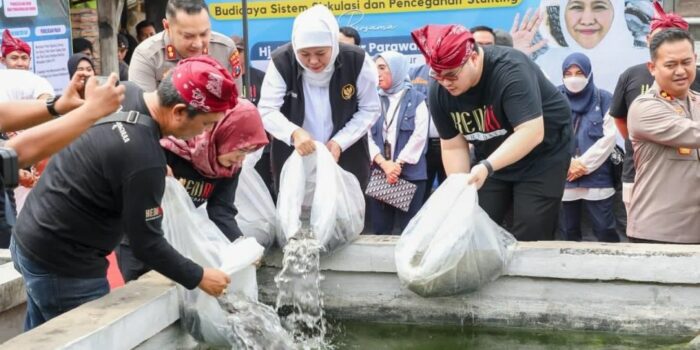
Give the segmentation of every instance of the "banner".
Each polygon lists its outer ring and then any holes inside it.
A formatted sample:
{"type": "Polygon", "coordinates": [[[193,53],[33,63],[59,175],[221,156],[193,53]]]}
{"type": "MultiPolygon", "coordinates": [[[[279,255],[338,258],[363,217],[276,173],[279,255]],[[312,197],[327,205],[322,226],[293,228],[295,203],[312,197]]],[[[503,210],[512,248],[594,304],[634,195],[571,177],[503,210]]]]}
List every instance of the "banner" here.
{"type": "MultiPolygon", "coordinates": [[[[249,47],[248,53],[252,66],[265,70],[271,51],[290,40],[294,17],[315,4],[324,4],[336,15],[340,26],[351,26],[359,32],[362,38],[361,45],[371,56],[391,49],[408,55],[414,65],[424,64],[424,60],[410,36],[412,30],[427,24],[461,24],[469,28],[480,24],[509,32],[517,13],[522,18],[528,9],[539,10],[543,17],[534,40],[547,40],[547,45],[532,56],[555,85],[561,84],[562,71],[561,63],[568,54],[575,52],[583,52],[591,58],[596,83],[599,87],[613,91],[618,75],[629,66],[647,61],[648,55],[645,39],[653,12],[650,0],[321,0],[288,0],[284,1],[252,0],[248,3],[249,47]]],[[[208,4],[213,30],[228,35],[242,34],[242,9],[240,1],[220,0],[208,0],[208,4]]]]}
{"type": "Polygon", "coordinates": [[[30,69],[39,75],[47,79],[53,86],[56,93],[60,93],[68,83],[68,76],[67,63],[71,50],[70,38],[71,34],[68,0],[2,0],[0,7],[0,32],[5,29],[9,29],[12,35],[27,42],[32,47],[30,69]]]}

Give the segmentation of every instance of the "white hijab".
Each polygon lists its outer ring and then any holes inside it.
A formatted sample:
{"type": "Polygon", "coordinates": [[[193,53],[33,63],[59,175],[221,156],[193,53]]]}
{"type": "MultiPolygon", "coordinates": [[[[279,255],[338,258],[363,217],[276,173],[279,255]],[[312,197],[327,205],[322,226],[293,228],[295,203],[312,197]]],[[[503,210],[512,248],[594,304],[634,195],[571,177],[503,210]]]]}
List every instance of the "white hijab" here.
{"type": "Polygon", "coordinates": [[[633,34],[629,31],[625,17],[625,0],[610,0],[614,15],[610,28],[603,39],[594,47],[590,49],[583,48],[576,42],[567,29],[565,17],[566,6],[570,0],[557,0],[560,8],[559,24],[564,38],[568,47],[550,47],[546,53],[537,58],[536,62],[556,86],[562,84],[562,77],[561,66],[564,59],[570,54],[576,52],[582,53],[590,58],[593,72],[596,78],[596,85],[602,89],[613,91],[619,76],[626,68],[647,61],[649,56],[647,48],[635,48],[633,34]]]}
{"type": "Polygon", "coordinates": [[[297,15],[294,21],[291,41],[297,62],[304,68],[303,73],[303,77],[309,84],[317,86],[327,86],[334,72],[335,62],[339,52],[338,35],[339,37],[339,26],[336,19],[330,11],[324,5],[316,5],[297,15]],[[317,73],[312,71],[301,62],[297,56],[297,51],[301,49],[312,47],[327,47],[331,47],[332,51],[331,59],[323,71],[317,73]]]}

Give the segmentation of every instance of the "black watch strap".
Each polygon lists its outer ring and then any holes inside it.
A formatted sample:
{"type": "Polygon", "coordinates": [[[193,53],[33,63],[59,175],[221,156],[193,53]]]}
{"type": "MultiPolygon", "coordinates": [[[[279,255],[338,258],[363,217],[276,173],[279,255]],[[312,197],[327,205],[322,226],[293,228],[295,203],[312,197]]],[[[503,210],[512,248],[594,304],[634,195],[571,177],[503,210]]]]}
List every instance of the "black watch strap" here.
{"type": "Polygon", "coordinates": [[[481,161],[477,164],[481,164],[485,166],[488,172],[488,176],[490,177],[494,172],[493,166],[491,164],[487,159],[485,159],[481,161]]]}
{"type": "Polygon", "coordinates": [[[46,100],[46,105],[47,109],[51,116],[58,117],[61,115],[56,111],[55,106],[55,104],[57,100],[61,97],[61,95],[58,95],[51,97],[46,100]]]}

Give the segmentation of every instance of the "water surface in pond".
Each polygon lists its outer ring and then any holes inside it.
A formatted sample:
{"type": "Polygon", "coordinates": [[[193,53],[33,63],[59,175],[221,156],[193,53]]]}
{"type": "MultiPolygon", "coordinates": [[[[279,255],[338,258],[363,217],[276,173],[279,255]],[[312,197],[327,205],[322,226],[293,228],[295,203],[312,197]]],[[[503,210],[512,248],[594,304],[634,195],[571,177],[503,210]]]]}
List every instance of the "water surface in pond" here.
{"type": "Polygon", "coordinates": [[[602,350],[672,349],[684,349],[692,337],[650,337],[597,332],[573,332],[522,330],[518,329],[445,326],[379,324],[346,321],[341,323],[334,323],[330,328],[335,350],[355,349],[390,350],[444,350],[453,349],[488,350],[503,349],[546,350],[591,350],[598,349],[602,350]]]}

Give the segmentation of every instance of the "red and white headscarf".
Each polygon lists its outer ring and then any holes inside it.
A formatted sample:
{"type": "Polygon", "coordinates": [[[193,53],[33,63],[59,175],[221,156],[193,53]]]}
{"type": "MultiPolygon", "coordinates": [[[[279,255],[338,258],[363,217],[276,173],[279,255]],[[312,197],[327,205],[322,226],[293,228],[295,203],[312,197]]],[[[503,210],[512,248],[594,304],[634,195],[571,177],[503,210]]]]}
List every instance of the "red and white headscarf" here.
{"type": "Polygon", "coordinates": [[[233,78],[227,70],[215,60],[207,56],[198,56],[189,58],[180,61],[173,71],[172,76],[172,82],[182,98],[191,106],[199,110],[206,112],[224,112],[232,108],[236,105],[238,94],[237,88],[233,78]]]}
{"type": "Polygon", "coordinates": [[[31,48],[27,43],[20,39],[13,37],[8,29],[4,29],[2,37],[2,42],[0,50],[2,51],[2,56],[7,57],[11,52],[18,51],[26,53],[27,55],[31,55],[31,48]]]}
{"type": "Polygon", "coordinates": [[[424,56],[427,65],[438,73],[461,66],[465,61],[470,53],[474,50],[474,40],[471,32],[461,25],[427,25],[411,32],[412,38],[424,56]]]}
{"type": "Polygon", "coordinates": [[[202,175],[209,178],[223,178],[232,177],[238,170],[239,166],[225,167],[218,163],[217,157],[240,149],[253,148],[258,149],[264,146],[269,142],[262,124],[261,116],[254,104],[244,99],[239,99],[237,105],[226,113],[225,117],[216,124],[212,131],[204,133],[192,139],[184,141],[171,136],[160,141],[162,147],[191,162],[194,168],[202,175]]]}
{"type": "Polygon", "coordinates": [[[689,24],[684,18],[679,15],[672,13],[667,14],[664,10],[662,6],[658,1],[654,1],[654,6],[656,13],[650,24],[650,33],[657,29],[667,29],[674,28],[681,29],[687,31],[689,28],[689,24]]]}

